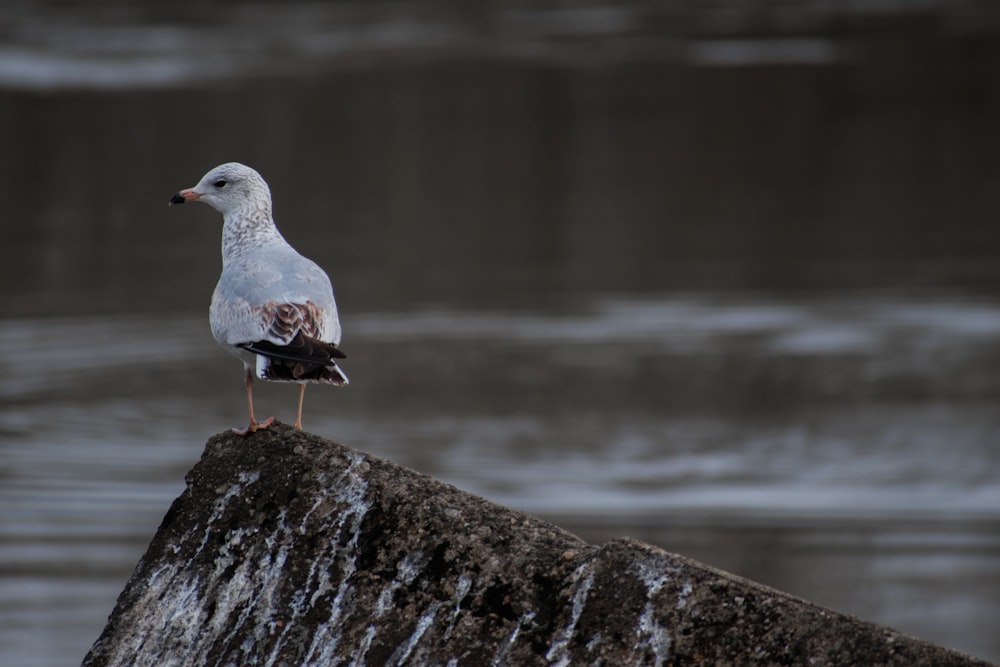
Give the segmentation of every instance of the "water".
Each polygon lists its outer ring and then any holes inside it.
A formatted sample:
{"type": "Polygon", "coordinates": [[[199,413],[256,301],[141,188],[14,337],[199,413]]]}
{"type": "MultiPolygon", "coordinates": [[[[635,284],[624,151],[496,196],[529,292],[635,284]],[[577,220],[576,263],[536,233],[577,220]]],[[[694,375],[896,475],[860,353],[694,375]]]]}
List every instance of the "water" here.
{"type": "MultiPolygon", "coordinates": [[[[9,22],[10,47],[0,54],[0,192],[5,203],[0,276],[0,654],[3,664],[52,667],[79,663],[209,435],[246,421],[239,364],[211,342],[206,304],[218,272],[219,220],[208,207],[166,207],[166,200],[216,163],[236,158],[258,166],[273,186],[278,223],[291,241],[331,271],[344,321],[349,389],[309,388],[305,428],[551,520],[594,542],[628,534],[833,608],[1000,661],[1000,455],[1000,228],[995,223],[996,100],[980,92],[994,85],[1000,51],[966,32],[960,10],[944,32],[901,17],[891,46],[867,23],[847,35],[777,35],[773,41],[688,23],[682,36],[626,4],[572,14],[484,10],[474,15],[344,16],[297,5],[272,15],[261,5],[211,29],[132,16],[20,13],[9,22]],[[924,46],[936,45],[937,67],[925,68],[924,46]]],[[[260,414],[292,421],[296,392],[285,385],[255,387],[260,414]]]]}
{"type": "MultiPolygon", "coordinates": [[[[831,606],[925,636],[987,652],[996,612],[1000,464],[992,448],[1000,433],[1000,419],[993,403],[1000,305],[942,297],[930,301],[895,297],[796,299],[695,294],[595,300],[591,307],[565,313],[433,309],[346,315],[355,383],[346,391],[315,387],[307,393],[306,428],[413,467],[502,503],[543,515],[595,542],[629,534],[831,606]],[[948,400],[933,387],[944,378],[963,378],[948,400]]],[[[210,342],[203,315],[6,320],[0,349],[6,362],[3,459],[5,483],[0,494],[4,515],[2,644],[28,664],[59,664],[85,650],[200,450],[207,435],[243,421],[239,366],[210,342]],[[70,356],[49,351],[63,340],[81,341],[70,356]],[[127,336],[122,352],[113,337],[127,336]]],[[[295,396],[286,386],[261,386],[257,396],[260,410],[290,420],[295,396]]]]}

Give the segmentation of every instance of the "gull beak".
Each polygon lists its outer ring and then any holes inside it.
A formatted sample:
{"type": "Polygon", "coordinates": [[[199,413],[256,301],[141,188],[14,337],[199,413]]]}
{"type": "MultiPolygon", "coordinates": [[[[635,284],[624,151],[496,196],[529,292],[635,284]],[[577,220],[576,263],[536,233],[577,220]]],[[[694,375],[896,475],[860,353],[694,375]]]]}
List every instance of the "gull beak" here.
{"type": "Polygon", "coordinates": [[[182,204],[186,202],[196,201],[196,200],[200,199],[200,195],[192,188],[188,188],[178,192],[171,197],[168,204],[182,204]]]}

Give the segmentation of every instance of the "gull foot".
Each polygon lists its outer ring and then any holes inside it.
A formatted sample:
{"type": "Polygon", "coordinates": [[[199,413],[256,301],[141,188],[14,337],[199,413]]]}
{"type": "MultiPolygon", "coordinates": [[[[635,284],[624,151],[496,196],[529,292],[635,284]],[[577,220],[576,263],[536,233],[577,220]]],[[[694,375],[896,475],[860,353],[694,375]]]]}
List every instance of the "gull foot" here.
{"type": "Polygon", "coordinates": [[[272,424],[274,420],[274,417],[270,417],[261,422],[251,421],[247,428],[243,429],[235,428],[230,429],[236,434],[244,436],[254,432],[260,429],[266,428],[272,424]]]}

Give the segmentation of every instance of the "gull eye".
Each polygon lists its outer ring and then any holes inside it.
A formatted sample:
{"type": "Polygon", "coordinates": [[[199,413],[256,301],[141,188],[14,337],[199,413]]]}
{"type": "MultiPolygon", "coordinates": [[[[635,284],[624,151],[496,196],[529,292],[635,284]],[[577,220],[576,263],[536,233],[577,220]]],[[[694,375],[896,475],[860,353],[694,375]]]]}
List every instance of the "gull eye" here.
{"type": "Polygon", "coordinates": [[[227,181],[221,179],[216,181],[213,185],[218,188],[222,188],[226,186],[227,185],[227,181]]]}

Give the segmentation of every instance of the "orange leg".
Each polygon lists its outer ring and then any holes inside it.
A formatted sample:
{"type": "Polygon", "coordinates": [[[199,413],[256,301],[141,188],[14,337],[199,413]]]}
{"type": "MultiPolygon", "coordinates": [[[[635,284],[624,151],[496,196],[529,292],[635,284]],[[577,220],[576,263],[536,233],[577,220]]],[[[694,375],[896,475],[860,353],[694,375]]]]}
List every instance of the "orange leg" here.
{"type": "Polygon", "coordinates": [[[295,428],[301,430],[302,428],[302,411],[303,407],[304,395],[306,384],[301,382],[299,385],[299,398],[298,405],[297,418],[295,424],[295,428]]]}
{"type": "Polygon", "coordinates": [[[248,369],[245,376],[249,417],[249,426],[245,429],[232,428],[233,432],[240,435],[246,435],[249,433],[255,432],[259,429],[269,427],[273,422],[273,417],[268,418],[262,422],[256,422],[254,415],[252,393],[253,375],[248,369]]]}

